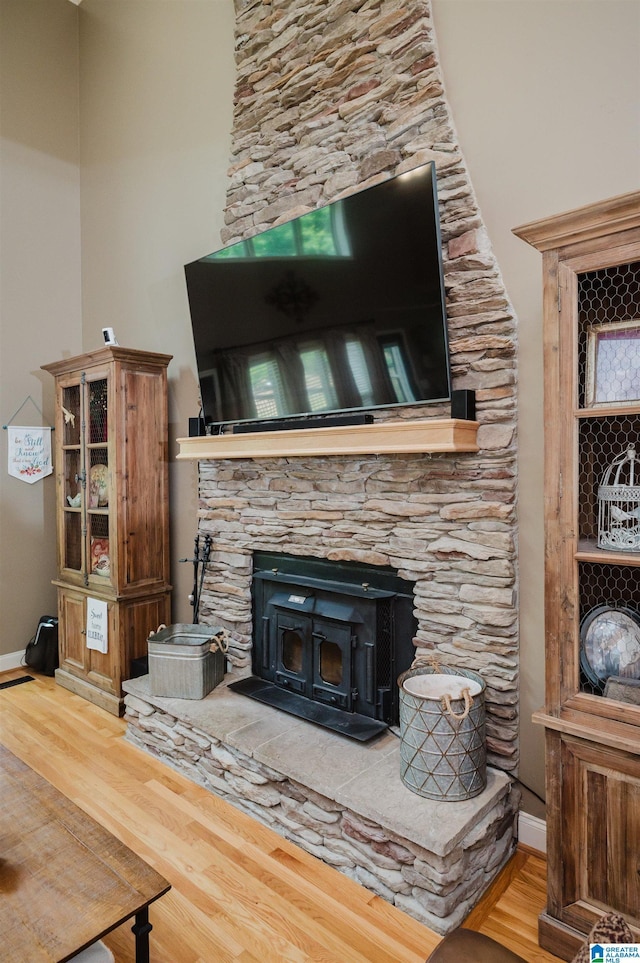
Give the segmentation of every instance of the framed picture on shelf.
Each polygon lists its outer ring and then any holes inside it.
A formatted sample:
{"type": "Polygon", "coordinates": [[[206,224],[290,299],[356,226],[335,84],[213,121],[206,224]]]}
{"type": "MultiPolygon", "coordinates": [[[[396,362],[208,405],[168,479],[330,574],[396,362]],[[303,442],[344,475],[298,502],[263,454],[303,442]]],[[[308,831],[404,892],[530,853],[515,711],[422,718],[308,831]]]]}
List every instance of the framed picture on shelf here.
{"type": "Polygon", "coordinates": [[[640,400],[640,318],[632,321],[616,323],[592,325],[588,331],[585,391],[585,407],[631,404],[640,400]]]}
{"type": "Polygon", "coordinates": [[[92,536],[90,540],[91,554],[91,573],[105,577],[110,577],[110,572],[109,538],[105,537],[96,537],[92,536]]]}

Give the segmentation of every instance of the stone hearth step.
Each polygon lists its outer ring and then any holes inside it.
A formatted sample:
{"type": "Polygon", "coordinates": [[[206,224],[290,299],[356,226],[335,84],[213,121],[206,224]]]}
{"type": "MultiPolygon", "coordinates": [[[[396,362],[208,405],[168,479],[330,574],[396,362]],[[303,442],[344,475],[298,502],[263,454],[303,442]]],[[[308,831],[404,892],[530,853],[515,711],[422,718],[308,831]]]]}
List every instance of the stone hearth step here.
{"type": "Polygon", "coordinates": [[[369,743],[359,743],[239,695],[227,687],[243,674],[234,672],[203,700],[168,699],[150,695],[148,676],[124,682],[128,740],[150,752],[416,918],[440,934],[449,932],[463,920],[510,856],[515,845],[519,796],[507,774],[489,767],[486,790],[471,800],[449,802],[425,799],[408,790],[400,779],[399,736],[389,731],[369,743]]]}

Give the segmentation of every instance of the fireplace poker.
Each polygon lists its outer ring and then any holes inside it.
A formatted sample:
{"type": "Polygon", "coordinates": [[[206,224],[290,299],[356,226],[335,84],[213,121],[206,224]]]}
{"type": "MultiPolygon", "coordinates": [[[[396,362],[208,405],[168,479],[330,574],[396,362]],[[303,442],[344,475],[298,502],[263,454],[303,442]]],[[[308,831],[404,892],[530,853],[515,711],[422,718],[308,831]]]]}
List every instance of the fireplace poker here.
{"type": "Polygon", "coordinates": [[[193,623],[197,625],[199,618],[199,607],[203,584],[206,567],[209,561],[211,546],[211,536],[207,532],[204,537],[204,544],[201,561],[200,576],[196,599],[194,601],[194,612],[193,623]]]}
{"type": "Polygon", "coordinates": [[[200,560],[200,533],[198,532],[195,537],[194,542],[194,552],[193,563],[194,567],[193,576],[193,586],[191,602],[193,609],[193,624],[197,624],[197,610],[196,605],[198,594],[198,576],[200,560]]]}
{"type": "Polygon", "coordinates": [[[200,534],[198,533],[194,540],[194,555],[192,559],[185,558],[178,560],[182,563],[192,561],[194,568],[194,576],[193,589],[189,599],[190,603],[193,607],[193,615],[192,624],[198,624],[199,618],[199,607],[204,578],[206,567],[209,561],[211,549],[211,537],[209,533],[204,534],[202,550],[200,546],[200,534]]]}

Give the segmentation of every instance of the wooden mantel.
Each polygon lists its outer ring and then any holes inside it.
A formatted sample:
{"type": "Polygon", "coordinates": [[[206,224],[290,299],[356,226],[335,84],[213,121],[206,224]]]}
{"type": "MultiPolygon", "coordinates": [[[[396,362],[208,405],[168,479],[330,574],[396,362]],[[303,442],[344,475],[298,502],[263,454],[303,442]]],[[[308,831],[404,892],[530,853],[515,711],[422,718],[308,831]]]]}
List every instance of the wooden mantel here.
{"type": "Polygon", "coordinates": [[[477,440],[478,422],[459,419],[421,419],[383,422],[364,425],[282,430],[179,438],[178,460],[198,460],[240,458],[258,458],[404,453],[478,452],[477,440]]]}

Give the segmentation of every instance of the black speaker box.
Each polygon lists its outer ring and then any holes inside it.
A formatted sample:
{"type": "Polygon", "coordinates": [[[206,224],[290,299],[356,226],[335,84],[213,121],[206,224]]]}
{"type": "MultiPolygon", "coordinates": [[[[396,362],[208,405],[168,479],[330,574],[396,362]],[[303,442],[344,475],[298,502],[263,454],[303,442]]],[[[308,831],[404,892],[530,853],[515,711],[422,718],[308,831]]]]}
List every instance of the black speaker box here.
{"type": "Polygon", "coordinates": [[[188,419],[188,431],[189,437],[203,436],[206,434],[205,427],[205,423],[203,417],[192,417],[188,419]]]}
{"type": "Polygon", "coordinates": [[[461,389],[452,391],[451,404],[451,417],[454,419],[471,420],[475,420],[476,410],[476,406],[475,391],[468,389],[461,389]]]}
{"type": "Polygon", "coordinates": [[[59,667],[58,634],[58,617],[44,615],[40,617],[35,635],[27,645],[24,657],[24,664],[36,671],[51,677],[55,675],[55,669],[59,667]]]}

